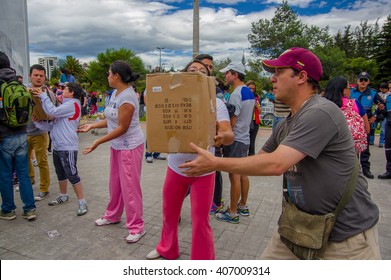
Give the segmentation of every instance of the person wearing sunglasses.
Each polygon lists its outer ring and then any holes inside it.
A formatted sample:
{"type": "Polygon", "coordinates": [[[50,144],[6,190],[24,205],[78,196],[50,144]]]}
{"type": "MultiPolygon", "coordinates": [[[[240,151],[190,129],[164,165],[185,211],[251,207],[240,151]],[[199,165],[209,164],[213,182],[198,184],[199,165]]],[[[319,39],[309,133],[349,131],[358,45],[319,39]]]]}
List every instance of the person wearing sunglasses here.
{"type": "Polygon", "coordinates": [[[372,180],[374,177],[370,170],[370,161],[369,163],[370,154],[369,145],[373,143],[370,142],[370,136],[375,134],[374,133],[375,128],[373,124],[375,123],[377,117],[381,114],[380,112],[384,110],[385,102],[377,92],[373,89],[369,87],[370,79],[369,73],[364,71],[364,72],[359,73],[357,81],[357,86],[351,89],[350,94],[350,98],[353,98],[359,101],[363,106],[366,111],[371,129],[367,136],[367,140],[369,144],[366,150],[361,153],[360,160],[361,165],[364,176],[372,180]],[[372,110],[373,105],[377,105],[378,107],[376,111],[372,110]]]}

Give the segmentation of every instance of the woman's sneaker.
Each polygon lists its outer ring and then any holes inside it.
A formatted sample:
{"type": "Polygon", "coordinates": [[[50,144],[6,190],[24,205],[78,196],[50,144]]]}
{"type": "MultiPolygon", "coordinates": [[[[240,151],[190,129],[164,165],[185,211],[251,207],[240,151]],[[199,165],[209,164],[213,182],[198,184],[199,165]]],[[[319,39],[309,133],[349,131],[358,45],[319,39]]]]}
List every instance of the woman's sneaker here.
{"type": "Polygon", "coordinates": [[[103,226],[112,224],[116,224],[120,222],[112,222],[106,219],[102,218],[95,220],[95,225],[98,226],[103,226]]]}
{"type": "Polygon", "coordinates": [[[248,216],[250,215],[249,210],[247,205],[243,206],[242,206],[239,204],[238,203],[237,209],[237,213],[243,216],[248,216]]]}
{"type": "Polygon", "coordinates": [[[217,220],[231,223],[238,224],[239,222],[239,215],[237,213],[233,214],[230,213],[228,208],[225,212],[220,213],[216,213],[215,216],[215,217],[217,220]]]}
{"type": "Polygon", "coordinates": [[[48,203],[49,206],[56,206],[63,203],[68,201],[69,200],[69,196],[58,196],[56,199],[48,203]]]}
{"type": "Polygon", "coordinates": [[[153,250],[149,253],[146,255],[146,259],[151,260],[162,258],[160,254],[158,253],[156,249],[153,250]]]}
{"type": "Polygon", "coordinates": [[[213,215],[221,211],[224,207],[224,203],[222,201],[220,205],[216,205],[213,201],[212,204],[210,211],[210,215],[213,215]]]}
{"type": "Polygon", "coordinates": [[[138,242],[141,238],[142,237],[146,234],[146,231],[144,230],[140,233],[134,234],[130,234],[125,238],[128,243],[134,243],[138,242]]]}

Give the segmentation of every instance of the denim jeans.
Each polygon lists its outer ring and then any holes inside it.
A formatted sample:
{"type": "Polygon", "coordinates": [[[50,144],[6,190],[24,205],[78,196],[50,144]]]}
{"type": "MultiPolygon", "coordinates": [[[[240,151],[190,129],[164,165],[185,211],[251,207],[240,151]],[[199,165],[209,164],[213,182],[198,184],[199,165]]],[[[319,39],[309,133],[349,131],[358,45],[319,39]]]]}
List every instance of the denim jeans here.
{"type": "Polygon", "coordinates": [[[13,179],[13,169],[15,169],[19,181],[20,195],[21,199],[24,205],[23,208],[24,212],[36,208],[32,186],[28,173],[27,140],[27,134],[19,134],[1,138],[0,143],[0,191],[2,199],[1,210],[7,214],[17,208],[14,202],[14,191],[12,179],[13,179]]]}
{"type": "MultiPolygon", "coordinates": [[[[157,159],[159,157],[160,153],[158,152],[152,152],[154,153],[148,152],[147,151],[145,153],[145,158],[150,157],[154,157],[152,158],[157,159]]],[[[145,142],[146,148],[146,150],[147,150],[147,142],[145,142]]]]}

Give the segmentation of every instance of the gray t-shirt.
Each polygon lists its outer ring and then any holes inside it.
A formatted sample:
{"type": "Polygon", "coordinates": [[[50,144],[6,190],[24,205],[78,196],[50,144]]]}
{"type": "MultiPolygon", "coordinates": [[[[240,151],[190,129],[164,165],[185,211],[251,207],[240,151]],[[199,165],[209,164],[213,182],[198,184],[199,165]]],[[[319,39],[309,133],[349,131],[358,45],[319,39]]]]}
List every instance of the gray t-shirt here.
{"type": "MultiPolygon", "coordinates": [[[[313,214],[323,214],[334,212],[339,202],[347,189],[347,185],[354,168],[356,156],[351,135],[342,111],[333,103],[322,97],[315,95],[308,100],[294,116],[289,116],[279,123],[275,131],[262,148],[266,152],[273,152],[280,143],[308,155],[285,173],[288,183],[288,190],[291,201],[304,211],[313,214]]],[[[374,226],[379,218],[379,210],[377,206],[372,200],[368,190],[367,182],[360,171],[354,192],[346,205],[337,218],[335,226],[330,236],[330,241],[342,241],[374,226]]]]}
{"type": "Polygon", "coordinates": [[[235,116],[237,116],[236,124],[233,128],[234,136],[234,141],[240,142],[246,145],[250,145],[250,135],[249,137],[250,124],[252,120],[253,112],[255,101],[254,95],[248,87],[244,85],[235,88],[230,97],[228,103],[235,105],[235,116]]]}

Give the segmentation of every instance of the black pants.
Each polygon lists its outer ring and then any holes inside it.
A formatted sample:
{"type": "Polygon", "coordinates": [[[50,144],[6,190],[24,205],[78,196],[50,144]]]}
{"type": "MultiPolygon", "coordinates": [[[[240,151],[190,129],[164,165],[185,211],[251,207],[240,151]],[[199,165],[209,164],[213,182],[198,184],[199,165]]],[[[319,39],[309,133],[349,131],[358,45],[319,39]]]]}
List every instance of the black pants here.
{"type": "Polygon", "coordinates": [[[370,164],[369,160],[370,156],[370,149],[369,151],[370,144],[369,146],[370,141],[370,137],[371,133],[368,133],[367,136],[367,140],[368,146],[367,144],[367,149],[363,151],[360,155],[360,161],[362,168],[362,170],[370,170],[370,164]]]}
{"type": "Polygon", "coordinates": [[[385,125],[385,147],[386,165],[386,170],[387,172],[391,172],[391,122],[389,122],[387,121],[385,125]]]}
{"type": "Polygon", "coordinates": [[[50,136],[50,132],[48,132],[49,139],[48,150],[49,151],[53,150],[52,149],[52,141],[50,136]]]}
{"type": "Polygon", "coordinates": [[[252,120],[252,124],[250,126],[250,142],[248,155],[251,156],[251,155],[255,155],[255,142],[256,138],[259,128],[259,124],[256,124],[254,120],[252,120]]]}

